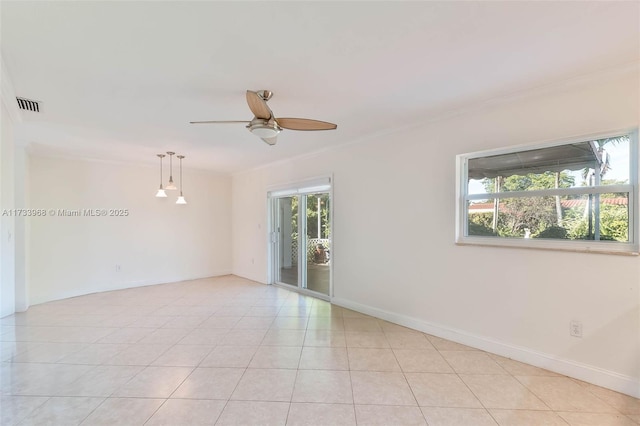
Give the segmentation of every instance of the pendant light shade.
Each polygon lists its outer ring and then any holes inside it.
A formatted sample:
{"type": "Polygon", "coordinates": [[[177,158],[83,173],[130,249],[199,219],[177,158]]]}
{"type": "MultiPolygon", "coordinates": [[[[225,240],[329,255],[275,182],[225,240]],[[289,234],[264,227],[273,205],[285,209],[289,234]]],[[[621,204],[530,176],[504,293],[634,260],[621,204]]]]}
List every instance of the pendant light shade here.
{"type": "Polygon", "coordinates": [[[187,203],[183,195],[182,188],[183,179],[182,174],[182,159],[186,157],[183,155],[178,155],[177,157],[179,158],[180,164],[180,195],[176,202],[176,204],[187,204],[187,203]]]}
{"type": "Polygon", "coordinates": [[[162,160],[165,156],[165,154],[157,154],[157,155],[160,159],[160,185],[158,190],[156,194],[156,197],[161,198],[166,198],[167,196],[162,184],[162,160]]]}
{"type": "Polygon", "coordinates": [[[177,190],[177,188],[173,181],[172,174],[172,158],[174,154],[175,156],[175,152],[167,152],[170,158],[170,178],[168,184],[166,188],[168,190],[177,190]]]}

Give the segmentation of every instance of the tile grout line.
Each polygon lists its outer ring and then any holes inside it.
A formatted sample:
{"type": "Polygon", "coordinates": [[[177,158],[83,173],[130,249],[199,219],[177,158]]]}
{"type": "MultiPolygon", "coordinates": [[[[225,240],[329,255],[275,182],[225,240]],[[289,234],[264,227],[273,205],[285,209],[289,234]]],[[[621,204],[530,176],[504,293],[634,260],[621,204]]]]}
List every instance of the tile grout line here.
{"type": "MultiPolygon", "coordinates": [[[[215,425],[220,419],[224,413],[233,395],[237,389],[245,375],[253,358],[257,352],[257,350],[256,350],[251,357],[248,362],[246,367],[245,367],[243,372],[238,381],[229,395],[229,396],[226,400],[224,405],[218,416],[213,424],[215,425]]],[[[258,347],[259,349],[259,344],[258,347]]]]}
{"type": "MultiPolygon", "coordinates": [[[[262,322],[266,322],[269,317],[271,321],[266,329],[258,328],[236,329],[232,328],[227,331],[226,335],[238,330],[263,330],[264,332],[256,350],[250,358],[248,365],[244,369],[240,378],[236,384],[230,396],[226,399],[225,403],[216,419],[218,421],[231,400],[231,396],[235,393],[242,379],[245,375],[251,363],[255,357],[259,348],[268,347],[289,347],[289,345],[265,345],[268,334],[276,331],[289,330],[287,329],[273,328],[278,318],[282,318],[279,315],[287,305],[289,297],[280,298],[275,294],[270,293],[265,289],[259,294],[252,296],[248,296],[251,292],[244,292],[244,287],[240,289],[234,288],[227,300],[229,300],[229,307],[250,305],[247,311],[239,318],[255,318],[256,325],[262,322]],[[276,304],[279,306],[275,316],[265,316],[263,315],[253,316],[250,308],[264,308],[256,310],[253,314],[262,312],[265,313],[276,304]],[[259,321],[257,318],[263,318],[259,321]]],[[[142,337],[133,343],[112,343],[115,345],[119,344],[126,345],[123,351],[130,347],[141,346],[140,341],[145,339],[149,335],[159,330],[187,330],[185,334],[177,341],[166,345],[166,348],[155,358],[149,364],[141,366],[135,365],[142,368],[138,371],[121,385],[114,390],[108,397],[101,397],[104,399],[81,421],[84,421],[105,403],[107,399],[115,398],[114,395],[116,391],[129,383],[150,367],[164,367],[162,366],[154,366],[153,363],[173,349],[178,347],[182,344],[182,340],[196,330],[205,330],[199,326],[215,316],[215,312],[219,312],[220,308],[216,308],[206,319],[191,327],[166,327],[166,325],[178,320],[184,319],[184,323],[189,323],[188,318],[195,315],[170,315],[168,320],[161,325],[152,327],[140,327],[151,330],[147,336],[142,337]]],[[[112,367],[122,367],[125,365],[110,365],[103,362],[99,364],[72,364],[62,363],[59,361],[85,350],[87,348],[83,348],[63,356],[55,361],[40,363],[32,363],[27,360],[26,362],[13,362],[13,357],[2,362],[3,366],[7,365],[26,365],[35,364],[52,365],[85,366],[91,368],[69,383],[75,383],[103,366],[112,367]]],[[[294,385],[291,394],[287,416],[287,421],[291,412],[295,391],[295,387],[300,371],[302,356],[304,352],[305,348],[312,347],[305,344],[309,336],[312,314],[323,314],[324,311],[317,312],[312,309],[305,309],[305,312],[308,312],[305,318],[305,323],[302,335],[302,343],[294,380],[294,385]]],[[[201,365],[207,357],[217,348],[222,347],[219,340],[214,344],[205,346],[212,346],[196,365],[189,365],[193,369],[160,405],[146,421],[147,422],[157,413],[160,408],[164,406],[167,402],[184,383],[199,368],[207,368],[201,365]]],[[[351,396],[353,403],[345,405],[351,405],[354,411],[356,418],[356,423],[358,420],[355,411],[355,403],[354,394],[351,365],[349,357],[349,346],[346,341],[346,326],[343,314],[341,318],[343,330],[341,331],[344,336],[345,342],[345,351],[347,354],[347,366],[349,373],[349,381],[351,389],[351,396]]],[[[417,403],[417,399],[413,389],[408,381],[407,374],[401,366],[395,350],[390,343],[390,338],[393,332],[382,327],[382,332],[387,343],[389,343],[389,349],[393,353],[395,361],[400,367],[400,371],[411,392],[414,399],[417,403]]],[[[551,407],[534,392],[526,386],[519,380],[510,371],[506,371],[506,374],[502,377],[510,377],[522,386],[529,392],[541,401],[548,410],[542,410],[538,409],[533,411],[538,411],[552,413],[560,418],[562,422],[566,422],[563,417],[559,416],[557,411],[552,410],[551,407]]],[[[185,311],[195,313],[200,305],[194,304],[176,305],[176,302],[168,302],[155,307],[151,312],[159,312],[164,307],[171,307],[172,312],[178,312],[182,308],[190,308],[185,311]]],[[[630,415],[626,415],[620,412],[617,407],[610,404],[604,399],[593,392],[594,389],[581,387],[586,393],[594,397],[608,407],[613,408],[616,414],[621,416],[626,419],[631,419],[630,415]]],[[[485,405],[471,389],[469,385],[462,379],[461,374],[452,368],[452,372],[465,384],[465,386],[478,401],[483,408],[495,422],[497,420],[485,405]]],[[[65,344],[73,345],[74,344],[84,344],[88,346],[95,345],[107,344],[109,343],[96,341],[88,342],[60,341],[51,343],[64,345],[65,344]]],[[[35,346],[42,345],[43,341],[34,340],[32,341],[6,341],[1,343],[7,343],[7,346],[19,346],[16,344],[32,344],[35,346]]],[[[30,413],[25,416],[30,416],[48,401],[55,397],[51,395],[43,395],[47,398],[30,413]]],[[[320,330],[324,331],[329,335],[340,332],[339,328],[330,327],[326,329],[313,329],[316,331],[320,330]]],[[[320,320],[320,322],[329,322],[335,317],[330,315],[329,317],[319,316],[312,317],[320,320]]],[[[176,301],[189,302],[189,297],[185,295],[189,294],[187,289],[180,294],[184,294],[176,301]]],[[[445,363],[451,367],[451,363],[442,355],[442,351],[434,346],[435,351],[444,359],[445,363]]],[[[118,327],[107,327],[117,329],[117,330],[107,335],[114,333],[118,330],[123,330],[136,327],[129,327],[125,324],[118,327]]],[[[379,326],[382,320],[367,316],[365,317],[353,317],[353,319],[376,319],[379,326]]],[[[359,321],[350,321],[351,325],[364,326],[364,322],[357,324],[359,321]]],[[[232,284],[226,284],[220,289],[225,289],[232,290],[232,284]]],[[[319,306],[320,302],[313,300],[309,306],[319,306]]],[[[61,329],[64,327],[72,328],[73,326],[52,325],[52,327],[58,327],[61,329]]],[[[513,411],[532,411],[532,410],[514,408],[513,411]]],[[[23,352],[29,351],[26,349],[13,355],[16,357],[23,352]]],[[[21,325],[21,327],[42,327],[36,325],[32,326],[26,325],[21,325]]],[[[369,404],[373,406],[384,406],[387,404],[369,404]]],[[[216,295],[225,293],[226,292],[216,290],[216,295]]],[[[140,397],[140,399],[149,399],[152,397],[140,397]]],[[[428,340],[424,332],[420,334],[428,340]]],[[[117,356],[121,351],[112,356],[110,359],[117,356]]],[[[330,345],[322,347],[329,348],[334,348],[330,345]]],[[[201,399],[199,398],[180,398],[183,399],[201,399]]],[[[156,316],[160,319],[168,316],[156,316]]],[[[100,329],[100,327],[84,327],[87,328],[93,328],[100,329]]],[[[363,349],[372,349],[364,345],[363,349]]],[[[499,365],[502,365],[494,359],[492,360],[499,365]]],[[[578,411],[578,413],[588,413],[590,412],[578,411]]],[[[114,304],[113,306],[126,306],[122,305],[114,304]]],[[[88,309],[79,309],[84,312],[88,309]]],[[[422,417],[426,420],[421,410],[422,417]]],[[[127,324],[133,324],[135,320],[127,324]]],[[[421,405],[417,404],[418,410],[421,405]]],[[[168,297],[161,297],[164,299],[168,299],[168,297]]],[[[131,399],[138,399],[136,396],[131,399]]],[[[486,376],[485,373],[480,375],[486,376]]],[[[23,395],[26,396],[34,396],[32,395],[23,395]]],[[[61,304],[61,308],[65,306],[61,304]]],[[[104,311],[108,311],[105,307],[104,311]]],[[[301,330],[297,328],[293,330],[301,330]]],[[[373,372],[373,370],[365,370],[373,372]]],[[[7,337],[4,333],[3,336],[7,337]]],[[[98,338],[100,341],[102,338],[98,338]]],[[[212,368],[216,368],[214,365],[212,368]]],[[[14,396],[20,396],[19,394],[14,396]]],[[[370,330],[365,331],[370,332],[370,330]]],[[[171,332],[166,333],[171,334],[171,332]]],[[[81,397],[86,398],[86,396],[81,397]]]]}
{"type": "Polygon", "coordinates": [[[96,411],[100,407],[107,401],[108,397],[106,397],[95,407],[84,417],[83,417],[81,421],[76,424],[79,425],[80,425],[96,411]]]}
{"type": "Polygon", "coordinates": [[[424,420],[427,425],[429,424],[424,414],[418,401],[414,391],[406,376],[405,372],[400,363],[394,350],[389,341],[387,336],[387,332],[382,327],[382,331],[390,347],[391,353],[393,354],[394,358],[400,369],[400,371],[413,397],[420,414],[424,420]]]}
{"type": "MultiPolygon", "coordinates": [[[[478,396],[462,378],[460,375],[446,357],[442,354],[440,349],[436,348],[436,349],[440,355],[450,367],[454,373],[481,405],[485,411],[498,426],[500,424],[496,418],[494,417],[489,408],[485,406],[485,405],[482,401],[478,396]]],[[[505,370],[505,371],[510,377],[512,375],[505,370]]]]}
{"type": "MultiPolygon", "coordinates": [[[[192,370],[176,387],[169,395],[166,399],[165,397],[164,400],[143,423],[143,425],[147,423],[166,403],[170,398],[180,387],[193,373],[197,368],[197,366],[192,368],[192,370]]],[[[137,374],[139,374],[143,372],[162,356],[169,351],[169,350],[177,345],[177,343],[175,343],[155,359],[150,362],[151,363],[137,374]]],[[[181,337],[180,341],[190,333],[191,331],[185,334],[187,335],[181,337]]],[[[212,312],[211,316],[214,314],[212,312]]]]}

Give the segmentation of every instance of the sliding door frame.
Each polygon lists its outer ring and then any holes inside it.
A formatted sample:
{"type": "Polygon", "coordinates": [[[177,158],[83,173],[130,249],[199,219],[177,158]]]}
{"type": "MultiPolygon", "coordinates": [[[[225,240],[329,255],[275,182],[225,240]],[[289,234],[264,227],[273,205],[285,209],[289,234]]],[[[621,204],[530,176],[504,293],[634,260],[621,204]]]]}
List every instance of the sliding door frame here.
{"type": "Polygon", "coordinates": [[[334,220],[333,175],[325,175],[314,178],[275,186],[267,188],[267,255],[268,259],[267,268],[268,284],[278,286],[304,294],[330,301],[333,297],[333,265],[335,257],[333,236],[334,232],[334,220]],[[331,258],[329,272],[329,294],[327,295],[301,287],[303,282],[306,287],[307,268],[302,263],[307,261],[306,244],[307,240],[306,229],[306,196],[318,193],[329,193],[329,220],[331,232],[331,258]],[[293,196],[304,196],[305,202],[303,206],[299,199],[298,210],[298,285],[295,286],[278,281],[280,251],[279,246],[279,233],[278,229],[280,218],[278,199],[293,196]]]}

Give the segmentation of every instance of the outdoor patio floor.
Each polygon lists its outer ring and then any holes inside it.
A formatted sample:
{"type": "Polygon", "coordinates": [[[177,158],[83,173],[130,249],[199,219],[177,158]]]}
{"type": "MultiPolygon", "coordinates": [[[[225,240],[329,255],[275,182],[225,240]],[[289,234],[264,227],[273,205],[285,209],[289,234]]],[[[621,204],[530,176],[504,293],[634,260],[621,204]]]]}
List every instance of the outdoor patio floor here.
{"type": "MultiPolygon", "coordinates": [[[[330,266],[327,264],[307,264],[307,289],[326,295],[329,295],[330,281],[330,266]]],[[[298,273],[297,266],[290,268],[281,268],[281,282],[295,286],[298,281],[298,273]]]]}

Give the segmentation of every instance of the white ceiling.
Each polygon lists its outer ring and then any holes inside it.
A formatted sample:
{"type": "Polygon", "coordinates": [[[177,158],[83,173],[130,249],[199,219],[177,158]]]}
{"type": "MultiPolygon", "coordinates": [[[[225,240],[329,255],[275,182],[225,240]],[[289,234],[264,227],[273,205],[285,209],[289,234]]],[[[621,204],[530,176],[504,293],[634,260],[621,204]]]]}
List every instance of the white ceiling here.
{"type": "Polygon", "coordinates": [[[137,162],[155,161],[154,153],[173,150],[186,154],[185,165],[228,173],[350,142],[391,128],[411,125],[445,111],[639,60],[639,4],[635,2],[230,2],[1,2],[1,50],[17,95],[43,101],[43,114],[24,113],[18,135],[42,151],[137,162]],[[269,103],[276,116],[311,118],[338,123],[337,131],[313,132],[283,131],[276,146],[269,147],[238,124],[190,126],[189,120],[250,120],[252,116],[245,102],[245,89],[270,89],[276,94],[269,103]]]}

